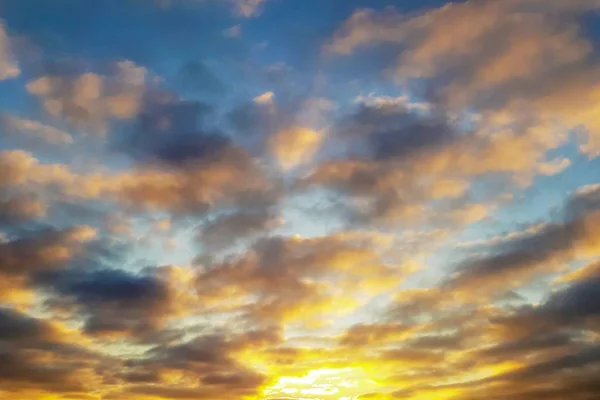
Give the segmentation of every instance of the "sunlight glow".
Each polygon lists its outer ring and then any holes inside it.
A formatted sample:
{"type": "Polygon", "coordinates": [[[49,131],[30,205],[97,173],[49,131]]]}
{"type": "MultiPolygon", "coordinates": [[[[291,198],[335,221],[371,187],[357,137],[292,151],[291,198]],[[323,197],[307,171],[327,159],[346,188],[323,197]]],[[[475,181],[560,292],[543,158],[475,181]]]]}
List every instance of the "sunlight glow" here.
{"type": "Polygon", "coordinates": [[[303,398],[316,399],[352,399],[351,394],[358,390],[366,392],[376,387],[375,382],[367,377],[365,371],[361,368],[322,368],[312,370],[301,376],[282,376],[271,386],[264,389],[264,395],[275,397],[282,394],[293,395],[299,395],[303,398]]]}

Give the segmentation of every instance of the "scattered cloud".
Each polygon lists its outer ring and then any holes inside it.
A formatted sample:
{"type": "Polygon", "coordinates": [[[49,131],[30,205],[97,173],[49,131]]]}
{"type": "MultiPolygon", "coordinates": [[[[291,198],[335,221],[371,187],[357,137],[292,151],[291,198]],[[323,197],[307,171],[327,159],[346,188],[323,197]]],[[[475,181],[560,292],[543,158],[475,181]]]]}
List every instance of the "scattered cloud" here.
{"type": "Polygon", "coordinates": [[[271,400],[430,399],[448,400],[557,399],[589,400],[599,398],[600,235],[598,31],[600,4],[597,0],[481,0],[425,6],[418,1],[384,9],[369,1],[339,2],[316,9],[310,2],[252,0],[170,1],[103,2],[65,6],[48,1],[33,18],[25,0],[1,7],[0,44],[0,367],[0,399],[170,400],[183,399],[271,400]]]}
{"type": "Polygon", "coordinates": [[[116,63],[114,75],[105,76],[90,72],[73,76],[61,71],[57,74],[41,76],[27,83],[27,90],[33,95],[40,99],[45,110],[50,116],[63,118],[77,130],[87,133],[106,133],[109,124],[112,119],[129,119],[135,117],[140,109],[143,98],[147,72],[143,67],[139,67],[130,61],[121,61],[116,63]]]}

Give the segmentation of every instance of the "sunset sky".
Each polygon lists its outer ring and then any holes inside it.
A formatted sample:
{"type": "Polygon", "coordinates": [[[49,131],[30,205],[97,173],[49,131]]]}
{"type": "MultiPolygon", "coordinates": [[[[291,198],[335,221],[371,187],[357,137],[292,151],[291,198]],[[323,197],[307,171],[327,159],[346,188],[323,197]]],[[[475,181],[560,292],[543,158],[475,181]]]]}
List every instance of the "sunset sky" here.
{"type": "Polygon", "coordinates": [[[600,398],[600,0],[478,0],[447,2],[440,0],[0,0],[0,400],[585,400],[600,398]]]}

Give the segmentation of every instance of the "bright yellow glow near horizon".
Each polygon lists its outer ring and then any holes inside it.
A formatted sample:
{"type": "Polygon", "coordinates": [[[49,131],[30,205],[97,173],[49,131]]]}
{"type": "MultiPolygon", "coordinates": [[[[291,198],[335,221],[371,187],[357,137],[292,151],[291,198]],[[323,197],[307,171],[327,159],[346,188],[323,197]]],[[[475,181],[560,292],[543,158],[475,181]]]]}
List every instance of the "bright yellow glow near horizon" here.
{"type": "Polygon", "coordinates": [[[263,391],[263,395],[266,399],[284,396],[300,399],[321,399],[325,400],[352,399],[358,393],[367,393],[376,389],[379,385],[367,376],[362,368],[322,368],[318,369],[314,369],[303,375],[299,376],[282,376],[277,379],[275,383],[267,387],[263,391]]]}

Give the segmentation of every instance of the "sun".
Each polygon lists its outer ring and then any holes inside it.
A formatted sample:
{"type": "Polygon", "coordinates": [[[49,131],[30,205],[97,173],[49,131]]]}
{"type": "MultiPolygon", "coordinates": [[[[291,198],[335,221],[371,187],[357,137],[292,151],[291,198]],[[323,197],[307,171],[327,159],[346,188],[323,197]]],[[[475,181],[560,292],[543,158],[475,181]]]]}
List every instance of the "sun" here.
{"type": "Polygon", "coordinates": [[[319,399],[326,400],[341,399],[348,400],[353,399],[359,394],[368,392],[377,387],[377,383],[368,378],[362,368],[322,368],[310,370],[309,372],[299,376],[280,376],[274,384],[266,388],[263,393],[266,399],[286,397],[299,400],[306,399],[314,400],[319,399]]]}

